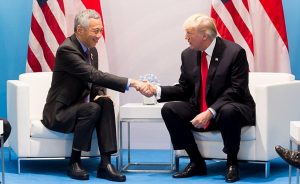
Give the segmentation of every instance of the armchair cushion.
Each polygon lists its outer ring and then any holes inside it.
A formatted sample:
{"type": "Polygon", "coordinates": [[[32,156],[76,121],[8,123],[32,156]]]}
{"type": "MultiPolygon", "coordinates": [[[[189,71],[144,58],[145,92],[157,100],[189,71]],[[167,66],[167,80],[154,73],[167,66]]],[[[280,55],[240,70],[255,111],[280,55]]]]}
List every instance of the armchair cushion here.
{"type": "MultiPolygon", "coordinates": [[[[256,103],[256,126],[242,127],[240,149],[238,156],[238,159],[242,160],[266,162],[277,157],[274,147],[279,144],[287,147],[289,143],[289,121],[296,119],[300,119],[300,112],[298,106],[300,99],[300,81],[296,81],[294,75],[286,73],[275,73],[253,72],[249,72],[249,89],[256,103]]],[[[226,159],[226,154],[222,153],[223,141],[219,131],[214,131],[212,132],[193,132],[195,140],[203,157],[214,159],[226,159]]],[[[187,155],[184,150],[177,150],[175,154],[177,158],[187,155]]]]}
{"type": "MultiPolygon", "coordinates": [[[[196,140],[207,141],[217,141],[222,142],[222,137],[219,131],[210,131],[208,132],[193,132],[194,136],[196,140]]],[[[241,133],[241,141],[246,141],[255,140],[256,136],[255,135],[255,126],[246,126],[242,128],[241,133]]]]}
{"type": "MultiPolygon", "coordinates": [[[[52,72],[37,72],[35,73],[25,73],[20,75],[18,80],[11,80],[7,81],[7,105],[8,119],[12,125],[12,131],[10,137],[10,145],[12,149],[16,154],[19,160],[23,159],[47,157],[49,158],[66,157],[70,156],[73,138],[73,133],[66,134],[53,131],[48,129],[41,123],[43,108],[46,101],[47,94],[51,84],[52,72]]],[[[111,97],[114,103],[116,118],[116,122],[118,122],[119,104],[119,92],[107,90],[107,94],[111,97]]],[[[88,153],[83,153],[84,156],[99,156],[99,151],[96,137],[96,133],[94,133],[92,141],[91,151],[88,153]]]]}
{"type": "Polygon", "coordinates": [[[32,120],[31,122],[30,135],[33,138],[53,139],[62,139],[73,140],[73,134],[67,134],[54,131],[50,130],[43,125],[40,120],[32,120]]]}

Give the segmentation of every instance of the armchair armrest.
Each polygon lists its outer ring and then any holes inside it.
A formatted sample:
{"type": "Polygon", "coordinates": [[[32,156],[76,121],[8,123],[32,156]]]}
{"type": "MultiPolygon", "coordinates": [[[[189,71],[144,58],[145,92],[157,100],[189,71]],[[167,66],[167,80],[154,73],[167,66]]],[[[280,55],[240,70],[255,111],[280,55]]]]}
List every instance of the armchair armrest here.
{"type": "Polygon", "coordinates": [[[278,157],[274,149],[275,145],[281,145],[287,147],[289,144],[290,135],[289,134],[290,120],[299,120],[300,118],[299,101],[300,103],[300,81],[292,81],[290,82],[282,83],[278,84],[262,85],[255,87],[256,101],[256,118],[257,122],[256,127],[256,158],[263,161],[272,159],[278,157]]]}
{"type": "Polygon", "coordinates": [[[12,131],[10,136],[9,141],[11,147],[19,157],[22,157],[30,154],[30,135],[29,102],[29,87],[26,83],[16,80],[7,80],[7,116],[8,120],[11,124],[12,128],[12,131]]]}

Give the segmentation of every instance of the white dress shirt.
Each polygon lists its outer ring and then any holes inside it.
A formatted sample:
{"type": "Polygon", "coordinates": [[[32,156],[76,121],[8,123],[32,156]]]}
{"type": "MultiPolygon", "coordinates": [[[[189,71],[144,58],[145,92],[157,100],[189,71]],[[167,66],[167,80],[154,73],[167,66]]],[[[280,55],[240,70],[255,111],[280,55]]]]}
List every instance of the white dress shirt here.
{"type": "MultiPolygon", "coordinates": [[[[206,56],[208,67],[209,69],[210,64],[213,51],[215,47],[216,42],[216,38],[215,37],[209,46],[205,51],[207,55],[206,56]]],[[[161,97],[161,87],[157,85],[156,86],[156,95],[155,95],[157,100],[159,100],[161,97]]],[[[216,115],[216,111],[214,109],[210,108],[207,109],[213,114],[213,119],[216,115]]]]}

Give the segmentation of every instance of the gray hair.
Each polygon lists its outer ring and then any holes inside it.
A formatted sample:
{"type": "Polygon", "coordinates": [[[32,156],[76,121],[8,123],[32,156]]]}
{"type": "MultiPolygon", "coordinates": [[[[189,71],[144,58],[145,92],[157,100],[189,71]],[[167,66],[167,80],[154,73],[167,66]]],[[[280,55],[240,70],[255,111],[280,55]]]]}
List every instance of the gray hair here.
{"type": "Polygon", "coordinates": [[[91,18],[95,19],[99,19],[100,17],[100,16],[95,10],[87,9],[88,10],[84,10],[77,14],[74,21],[74,32],[76,32],[78,25],[82,26],[83,27],[88,27],[89,25],[89,19],[91,18]]]}
{"type": "Polygon", "coordinates": [[[202,14],[195,14],[191,16],[184,22],[183,27],[185,30],[193,28],[197,30],[199,32],[204,32],[212,39],[214,39],[217,35],[217,30],[215,24],[214,19],[206,15],[202,14]]]}

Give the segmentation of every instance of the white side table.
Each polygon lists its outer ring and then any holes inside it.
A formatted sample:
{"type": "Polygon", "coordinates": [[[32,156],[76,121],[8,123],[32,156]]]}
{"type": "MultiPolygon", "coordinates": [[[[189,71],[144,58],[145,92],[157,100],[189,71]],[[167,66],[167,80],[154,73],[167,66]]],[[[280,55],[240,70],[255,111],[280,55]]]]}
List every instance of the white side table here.
{"type": "MultiPolygon", "coordinates": [[[[292,146],[294,142],[297,146],[297,150],[300,151],[300,121],[291,121],[290,124],[290,150],[292,150],[292,146]]],[[[292,167],[293,166],[289,165],[289,184],[291,184],[292,174],[292,167]]],[[[296,172],[297,170],[296,175],[297,180],[296,178],[296,183],[299,184],[299,170],[297,167],[296,172]]]]}
{"type": "Polygon", "coordinates": [[[120,144],[120,164],[119,168],[123,171],[134,172],[172,172],[174,169],[174,152],[170,142],[170,153],[171,157],[169,163],[157,163],[135,162],[131,162],[131,148],[130,141],[131,143],[130,133],[131,129],[130,125],[133,123],[146,123],[144,122],[162,123],[164,122],[161,115],[161,109],[163,105],[159,103],[154,105],[144,105],[141,103],[129,103],[120,107],[120,144]],[[123,124],[127,124],[127,137],[128,141],[127,148],[127,164],[123,166],[123,139],[122,141],[123,133],[123,127],[122,129],[123,124]],[[155,169],[151,170],[143,169],[130,169],[130,166],[144,166],[148,166],[154,165],[161,166],[168,166],[171,168],[167,170],[161,170],[155,169]]]}

